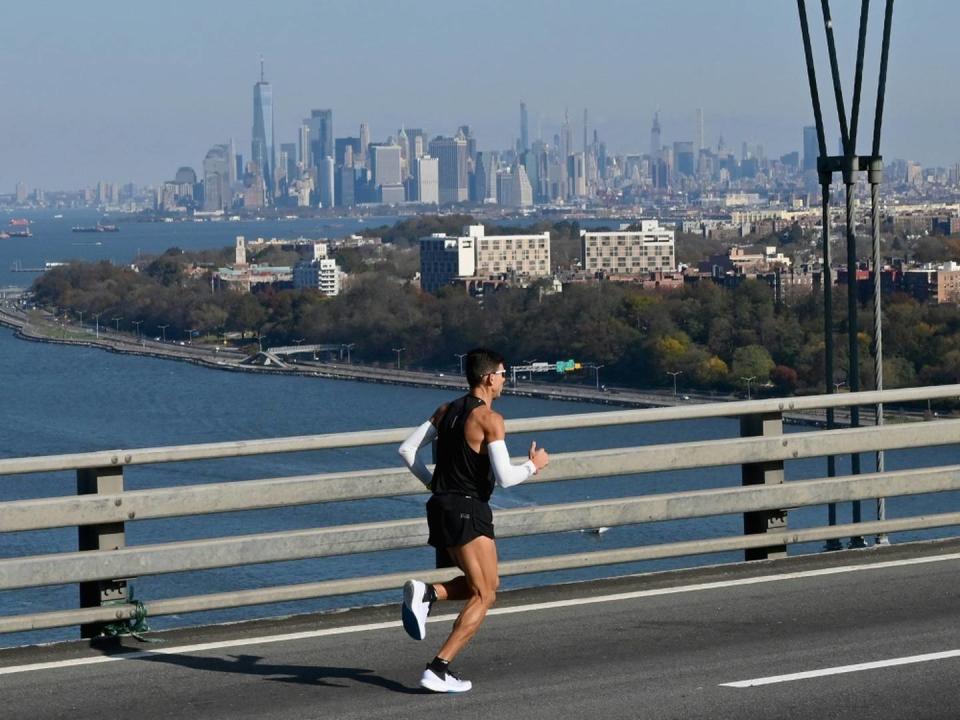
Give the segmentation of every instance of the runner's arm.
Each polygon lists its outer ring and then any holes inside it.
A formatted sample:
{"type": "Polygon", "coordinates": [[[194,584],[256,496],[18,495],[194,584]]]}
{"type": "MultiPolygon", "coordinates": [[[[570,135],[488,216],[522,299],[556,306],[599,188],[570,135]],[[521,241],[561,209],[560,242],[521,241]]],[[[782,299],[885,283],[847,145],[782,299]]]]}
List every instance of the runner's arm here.
{"type": "Polygon", "coordinates": [[[432,480],[432,474],[418,454],[419,450],[426,445],[430,444],[437,435],[437,430],[431,421],[426,421],[413,431],[403,442],[398,451],[407,467],[425,486],[430,487],[432,480]]]}
{"type": "Polygon", "coordinates": [[[505,440],[501,439],[488,443],[487,448],[492,467],[497,484],[501,487],[506,488],[522,483],[537,472],[537,467],[531,459],[520,465],[515,465],[511,463],[505,440]]]}

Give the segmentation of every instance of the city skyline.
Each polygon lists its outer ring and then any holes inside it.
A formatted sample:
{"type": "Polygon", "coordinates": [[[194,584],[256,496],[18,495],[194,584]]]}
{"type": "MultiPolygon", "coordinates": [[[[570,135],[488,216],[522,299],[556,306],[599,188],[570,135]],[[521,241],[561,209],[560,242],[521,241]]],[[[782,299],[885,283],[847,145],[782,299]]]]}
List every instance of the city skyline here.
{"type": "MultiPolygon", "coordinates": [[[[430,135],[453,135],[459,125],[470,124],[481,150],[504,150],[520,139],[519,105],[527,104],[529,142],[542,137],[551,143],[569,110],[574,138],[581,136],[583,110],[612,153],[646,153],[653,114],[659,110],[663,144],[699,140],[697,108],[703,108],[704,142],[713,147],[722,133],[727,146],[762,145],[769,156],[802,150],[802,127],[812,123],[795,3],[758,4],[732,9],[692,0],[666,7],[609,0],[586,11],[575,3],[528,3],[498,21],[492,1],[473,4],[469,19],[430,1],[409,8],[390,2],[306,4],[298,1],[260,11],[211,2],[199,9],[174,1],[167,16],[155,18],[148,11],[108,1],[85,9],[59,2],[11,9],[0,54],[5,69],[0,193],[11,192],[17,181],[51,190],[90,186],[100,180],[154,184],[172,177],[180,165],[199,169],[210,146],[232,140],[247,158],[252,141],[251,98],[262,54],[273,95],[275,144],[296,142],[299,124],[315,108],[332,108],[334,137],[357,136],[361,121],[369,124],[371,141],[382,141],[402,127],[424,127],[430,135]]],[[[960,10],[926,0],[895,9],[884,128],[883,154],[946,167],[960,159],[960,142],[951,130],[960,111],[947,93],[950,67],[947,45],[928,42],[940,25],[960,16],[960,10]]],[[[870,135],[882,9],[880,0],[872,8],[861,125],[863,138],[870,135]]],[[[833,8],[847,102],[849,106],[857,11],[851,6],[833,8]]],[[[822,101],[836,125],[825,50],[817,52],[822,101]]],[[[814,40],[823,46],[819,7],[808,4],[814,40]]]]}

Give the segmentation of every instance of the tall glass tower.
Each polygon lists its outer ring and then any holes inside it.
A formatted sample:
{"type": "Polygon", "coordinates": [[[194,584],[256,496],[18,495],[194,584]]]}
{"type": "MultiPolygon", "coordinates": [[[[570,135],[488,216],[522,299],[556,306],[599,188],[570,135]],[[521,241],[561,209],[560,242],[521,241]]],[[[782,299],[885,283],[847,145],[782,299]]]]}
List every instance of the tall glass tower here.
{"type": "Polygon", "coordinates": [[[261,57],[261,77],[254,87],[254,104],[251,160],[257,164],[263,177],[269,198],[273,197],[275,188],[274,183],[274,138],[272,88],[270,84],[264,80],[263,61],[261,57]]]}
{"type": "Polygon", "coordinates": [[[525,102],[520,102],[520,152],[523,153],[529,150],[528,119],[527,107],[525,102]]]}

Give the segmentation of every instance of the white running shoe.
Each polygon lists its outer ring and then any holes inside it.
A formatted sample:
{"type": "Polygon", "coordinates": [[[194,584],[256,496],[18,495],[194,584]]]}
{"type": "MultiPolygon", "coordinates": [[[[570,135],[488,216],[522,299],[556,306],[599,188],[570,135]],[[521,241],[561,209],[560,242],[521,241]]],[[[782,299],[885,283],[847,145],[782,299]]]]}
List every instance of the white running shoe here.
{"type": "Polygon", "coordinates": [[[426,619],[430,610],[430,603],[425,600],[427,586],[423,582],[415,580],[408,580],[404,585],[403,592],[402,615],[403,626],[410,637],[416,640],[424,640],[426,633],[426,619]]]}
{"type": "Polygon", "coordinates": [[[433,692],[442,693],[457,693],[470,691],[472,687],[472,682],[461,679],[453,673],[448,670],[444,673],[443,677],[439,676],[428,666],[423,673],[420,682],[420,686],[433,692]]]}

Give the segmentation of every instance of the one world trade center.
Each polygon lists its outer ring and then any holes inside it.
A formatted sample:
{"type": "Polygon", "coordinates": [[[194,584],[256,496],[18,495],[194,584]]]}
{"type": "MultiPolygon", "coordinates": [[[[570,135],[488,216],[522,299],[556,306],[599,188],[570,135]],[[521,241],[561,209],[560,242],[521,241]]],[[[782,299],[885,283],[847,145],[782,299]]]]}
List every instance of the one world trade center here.
{"type": "Polygon", "coordinates": [[[264,78],[263,60],[261,58],[261,77],[254,87],[254,106],[251,159],[256,163],[262,174],[268,198],[274,198],[274,140],[272,87],[264,78]]]}

